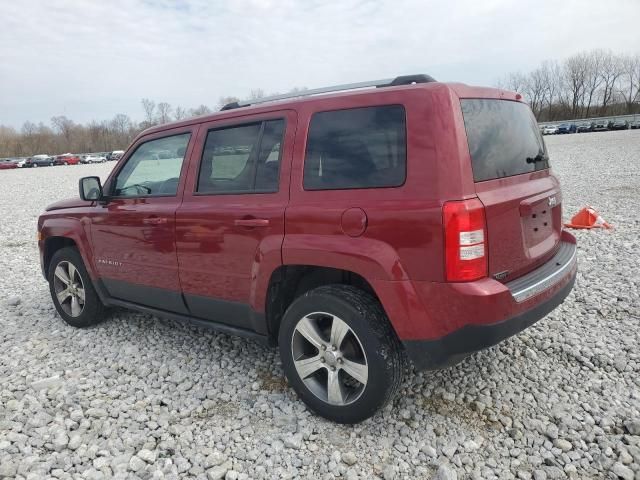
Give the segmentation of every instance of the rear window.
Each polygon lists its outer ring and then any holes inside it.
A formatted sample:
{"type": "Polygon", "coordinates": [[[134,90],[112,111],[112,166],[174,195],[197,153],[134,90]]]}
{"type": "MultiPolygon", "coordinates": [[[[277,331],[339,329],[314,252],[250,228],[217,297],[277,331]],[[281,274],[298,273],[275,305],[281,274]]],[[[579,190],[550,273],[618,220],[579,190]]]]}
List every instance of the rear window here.
{"type": "Polygon", "coordinates": [[[525,104],[513,101],[488,99],[462,99],[461,103],[475,182],[512,176],[549,168],[548,154],[536,121],[529,107],[525,104]]]}
{"type": "Polygon", "coordinates": [[[390,187],[403,185],[406,174],[406,132],[404,107],[397,105],[348,109],[315,113],[311,119],[304,168],[304,189],[310,190],[348,189],[390,187]]]}

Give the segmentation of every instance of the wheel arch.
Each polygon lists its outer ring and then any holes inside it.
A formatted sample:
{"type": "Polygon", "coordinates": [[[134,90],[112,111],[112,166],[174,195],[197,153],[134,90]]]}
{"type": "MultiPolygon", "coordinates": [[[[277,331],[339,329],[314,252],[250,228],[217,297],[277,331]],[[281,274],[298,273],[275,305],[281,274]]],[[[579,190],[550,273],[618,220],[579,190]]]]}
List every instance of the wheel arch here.
{"type": "Polygon", "coordinates": [[[81,218],[52,216],[52,217],[41,219],[39,223],[39,231],[42,238],[39,244],[41,250],[42,268],[43,272],[47,277],[48,273],[49,264],[54,254],[62,248],[69,247],[74,247],[78,250],[89,275],[94,280],[97,276],[92,259],[93,259],[90,239],[89,222],[81,218]]]}
{"type": "Polygon", "coordinates": [[[265,306],[265,314],[268,334],[273,340],[277,341],[280,323],[286,310],[296,298],[313,289],[327,285],[339,284],[353,286],[369,293],[376,298],[385,310],[374,288],[364,277],[357,273],[349,270],[329,267],[321,267],[313,265],[302,265],[281,265],[272,272],[268,285],[265,306]]]}
{"type": "Polygon", "coordinates": [[[52,236],[46,238],[44,242],[43,263],[43,269],[45,277],[48,278],[51,260],[57,251],[67,247],[73,247],[77,248],[76,242],[71,238],[63,236],[52,236]]]}

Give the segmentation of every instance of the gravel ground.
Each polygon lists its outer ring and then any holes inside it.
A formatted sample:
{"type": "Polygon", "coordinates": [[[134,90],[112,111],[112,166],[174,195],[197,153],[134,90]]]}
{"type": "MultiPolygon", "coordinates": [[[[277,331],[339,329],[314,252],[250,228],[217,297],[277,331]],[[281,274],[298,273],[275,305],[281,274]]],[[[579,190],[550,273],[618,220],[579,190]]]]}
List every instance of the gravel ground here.
{"type": "Polygon", "coordinates": [[[36,218],[48,202],[77,194],[77,178],[94,173],[104,178],[113,164],[0,171],[0,292],[0,476],[23,478],[227,478],[368,478],[509,479],[607,478],[640,479],[640,316],[638,260],[640,226],[640,130],[547,137],[554,168],[563,181],[565,218],[585,204],[594,205],[616,230],[578,232],[580,269],[577,287],[563,305],[535,326],[498,346],[475,355],[452,369],[409,376],[393,406],[356,427],[336,425],[310,414],[285,385],[276,351],[248,341],[121,310],[99,326],[81,331],[66,326],[55,313],[39,269],[35,235],[36,218]]]}

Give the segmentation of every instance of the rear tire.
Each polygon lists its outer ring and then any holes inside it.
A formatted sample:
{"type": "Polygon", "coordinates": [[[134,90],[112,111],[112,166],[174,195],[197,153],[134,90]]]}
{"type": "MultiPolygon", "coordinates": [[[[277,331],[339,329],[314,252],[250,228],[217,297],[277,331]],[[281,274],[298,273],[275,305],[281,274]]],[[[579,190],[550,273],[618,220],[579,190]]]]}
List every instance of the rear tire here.
{"type": "Polygon", "coordinates": [[[405,363],[404,352],[379,302],[370,294],[349,285],[329,285],[314,289],[297,298],[289,307],[283,317],[279,333],[279,347],[284,371],[289,383],[309,408],[320,416],[339,423],[351,424],[360,422],[372,416],[392,399],[400,387],[405,363]]]}
{"type": "Polygon", "coordinates": [[[106,311],[92,283],[81,256],[75,247],[67,247],[57,251],[53,256],[49,264],[48,277],[50,292],[56,310],[66,323],[74,327],[83,328],[96,324],[104,319],[106,311]]]}

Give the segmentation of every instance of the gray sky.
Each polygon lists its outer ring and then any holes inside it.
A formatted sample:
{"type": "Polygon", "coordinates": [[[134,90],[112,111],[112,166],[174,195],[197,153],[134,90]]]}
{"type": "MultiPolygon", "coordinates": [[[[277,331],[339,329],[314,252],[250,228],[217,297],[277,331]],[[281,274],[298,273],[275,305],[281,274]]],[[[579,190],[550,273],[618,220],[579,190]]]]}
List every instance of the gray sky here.
{"type": "Polygon", "coordinates": [[[507,72],[532,69],[545,59],[560,59],[584,49],[603,48],[622,53],[640,50],[640,0],[447,0],[324,1],[312,0],[116,0],[72,1],[1,0],[0,5],[0,124],[20,127],[25,120],[48,123],[52,115],[65,115],[78,122],[108,119],[121,112],[138,121],[143,117],[140,99],[144,97],[190,108],[203,103],[213,107],[222,95],[247,96],[252,88],[262,88],[266,93],[288,90],[296,86],[314,87],[391,77],[411,73],[429,73],[437,79],[489,85],[507,72]]]}

